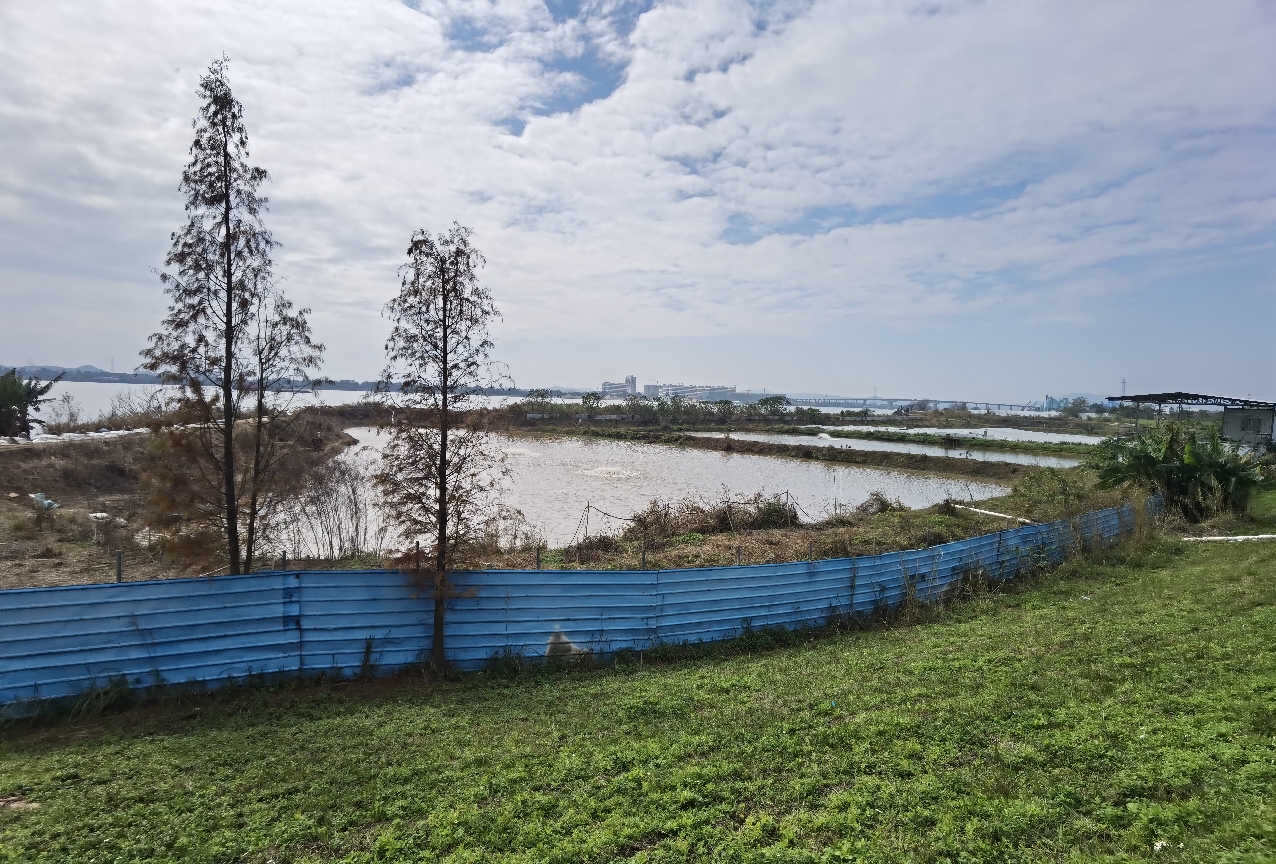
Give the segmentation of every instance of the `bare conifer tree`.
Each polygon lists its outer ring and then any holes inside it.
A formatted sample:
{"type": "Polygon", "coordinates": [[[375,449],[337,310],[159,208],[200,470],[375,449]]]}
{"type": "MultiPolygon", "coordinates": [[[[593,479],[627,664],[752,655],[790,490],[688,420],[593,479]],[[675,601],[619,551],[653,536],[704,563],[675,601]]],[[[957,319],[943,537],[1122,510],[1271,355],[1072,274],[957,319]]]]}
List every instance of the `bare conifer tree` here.
{"type": "Polygon", "coordinates": [[[287,444],[298,444],[293,428],[297,415],[289,410],[292,396],[300,390],[312,388],[321,381],[310,377],[309,371],[319,366],[325,346],[312,341],[307,309],[294,310],[293,305],[275,285],[257,295],[250,355],[254,373],[248,384],[252,389],[251,461],[247,472],[250,484],[244,521],[246,529],[244,568],[250,572],[264,517],[270,515],[266,507],[281,503],[270,495],[280,480],[280,474],[286,464],[297,464],[287,444]]]}
{"type": "Polygon", "coordinates": [[[145,368],[182,387],[182,408],[194,427],[171,451],[175,458],[199,457],[201,464],[180,466],[169,474],[184,477],[196,487],[183,491],[193,510],[212,522],[225,538],[231,574],[251,569],[262,488],[277,460],[270,439],[277,438],[282,426],[270,426],[268,414],[281,414],[266,396],[285,377],[292,384],[309,382],[307,371],[317,366],[323,347],[312,342],[305,309],[294,312],[273,281],[271,252],[277,244],[260,219],[269,202],[258,191],[269,178],[265,169],[248,165],[249,152],[242,105],[231,92],[225,57],[213,63],[200,81],[201,106],[193,125],[195,136],[179,188],[186,196],[187,223],[174,234],[165,265],[176,270],[159,274],[171,303],[161,330],[150,337],[151,346],[142,353],[145,368]],[[237,432],[246,399],[250,400],[252,420],[237,432]],[[250,486],[247,512],[240,502],[244,485],[250,486]],[[248,544],[241,544],[241,529],[246,529],[248,544]]]}
{"type": "Polygon", "coordinates": [[[452,591],[447,575],[468,545],[478,540],[496,503],[495,493],[501,474],[501,461],[477,415],[475,399],[486,387],[497,386],[501,379],[490,359],[493,346],[487,327],[499,314],[488,291],[479,282],[477,271],[486,261],[471,243],[471,230],[455,224],[450,231],[433,236],[422,229],[414,233],[407,251],[408,261],[400,270],[401,290],[384,311],[394,326],[386,345],[388,365],[383,375],[382,390],[399,392],[397,422],[391,426],[376,481],[387,512],[406,540],[424,540],[433,581],[434,615],[431,662],[438,673],[445,669],[444,640],[445,604],[452,591]]]}

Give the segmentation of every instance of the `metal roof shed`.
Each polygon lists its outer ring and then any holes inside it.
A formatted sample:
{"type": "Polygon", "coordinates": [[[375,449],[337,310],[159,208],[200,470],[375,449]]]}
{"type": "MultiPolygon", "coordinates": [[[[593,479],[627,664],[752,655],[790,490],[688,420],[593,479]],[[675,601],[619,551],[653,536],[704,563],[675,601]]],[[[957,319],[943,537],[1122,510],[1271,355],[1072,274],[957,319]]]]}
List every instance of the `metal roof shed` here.
{"type": "Polygon", "coordinates": [[[1107,397],[1109,401],[1132,403],[1136,405],[1156,405],[1160,408],[1166,405],[1223,407],[1222,436],[1224,440],[1255,447],[1271,446],[1273,438],[1273,428],[1276,423],[1276,403],[1255,400],[1187,393],[1178,391],[1113,397],[1107,397]]]}

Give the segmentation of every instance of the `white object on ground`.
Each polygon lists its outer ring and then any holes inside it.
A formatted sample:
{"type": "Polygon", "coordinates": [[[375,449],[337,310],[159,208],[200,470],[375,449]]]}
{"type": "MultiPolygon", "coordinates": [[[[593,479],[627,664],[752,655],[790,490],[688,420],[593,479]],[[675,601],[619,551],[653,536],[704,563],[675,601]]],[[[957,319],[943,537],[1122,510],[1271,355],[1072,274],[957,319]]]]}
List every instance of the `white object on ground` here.
{"type": "Polygon", "coordinates": [[[43,493],[35,493],[28,496],[34,500],[36,506],[40,509],[45,510],[57,509],[60,505],[50,499],[43,493]]]}
{"type": "Polygon", "coordinates": [[[1269,540],[1276,539],[1276,534],[1262,534],[1260,535],[1213,536],[1201,537],[1183,537],[1182,540],[1186,542],[1223,542],[1221,541],[1236,542],[1254,540],[1269,540]]]}
{"type": "Polygon", "coordinates": [[[1030,520],[1024,518],[1011,516],[1007,514],[1003,514],[964,505],[954,504],[953,506],[963,509],[982,514],[1001,518],[1018,522],[1022,524],[1031,525],[1038,524],[1030,520]]]}

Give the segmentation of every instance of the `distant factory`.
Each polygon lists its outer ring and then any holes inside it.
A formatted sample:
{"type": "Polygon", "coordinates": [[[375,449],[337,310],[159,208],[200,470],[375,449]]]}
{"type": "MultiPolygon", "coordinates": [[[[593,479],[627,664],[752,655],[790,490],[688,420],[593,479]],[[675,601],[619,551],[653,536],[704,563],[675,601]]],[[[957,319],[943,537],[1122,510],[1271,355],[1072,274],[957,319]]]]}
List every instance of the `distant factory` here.
{"type": "Polygon", "coordinates": [[[629,375],[624,378],[624,383],[610,382],[603,382],[600,390],[602,397],[612,397],[623,398],[629,395],[635,395],[637,392],[637,376],[629,375]]]}
{"type": "MultiPolygon", "coordinates": [[[[650,384],[642,386],[642,395],[651,399],[676,397],[690,401],[708,402],[725,400],[738,401],[742,395],[738,393],[736,385],[692,385],[680,383],[670,384],[650,384]]],[[[625,377],[624,382],[603,382],[600,389],[601,396],[623,398],[638,393],[637,376],[630,375],[625,377]]]]}

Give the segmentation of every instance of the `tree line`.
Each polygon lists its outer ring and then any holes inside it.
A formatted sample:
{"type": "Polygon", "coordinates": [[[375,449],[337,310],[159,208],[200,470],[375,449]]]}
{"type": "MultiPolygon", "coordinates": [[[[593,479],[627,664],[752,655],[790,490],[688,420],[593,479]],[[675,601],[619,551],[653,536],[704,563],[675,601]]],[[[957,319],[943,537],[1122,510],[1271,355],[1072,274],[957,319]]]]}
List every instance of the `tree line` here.
{"type": "Polygon", "coordinates": [[[745,420],[781,420],[800,423],[817,423],[826,421],[829,415],[817,408],[791,407],[790,400],[782,395],[764,397],[753,403],[738,403],[728,399],[704,402],[676,396],[647,397],[641,394],[630,394],[618,403],[606,403],[601,393],[585,393],[578,402],[558,398],[548,389],[532,389],[518,406],[531,419],[564,420],[616,416],[639,423],[663,424],[668,423],[689,423],[724,424],[745,420]]]}

